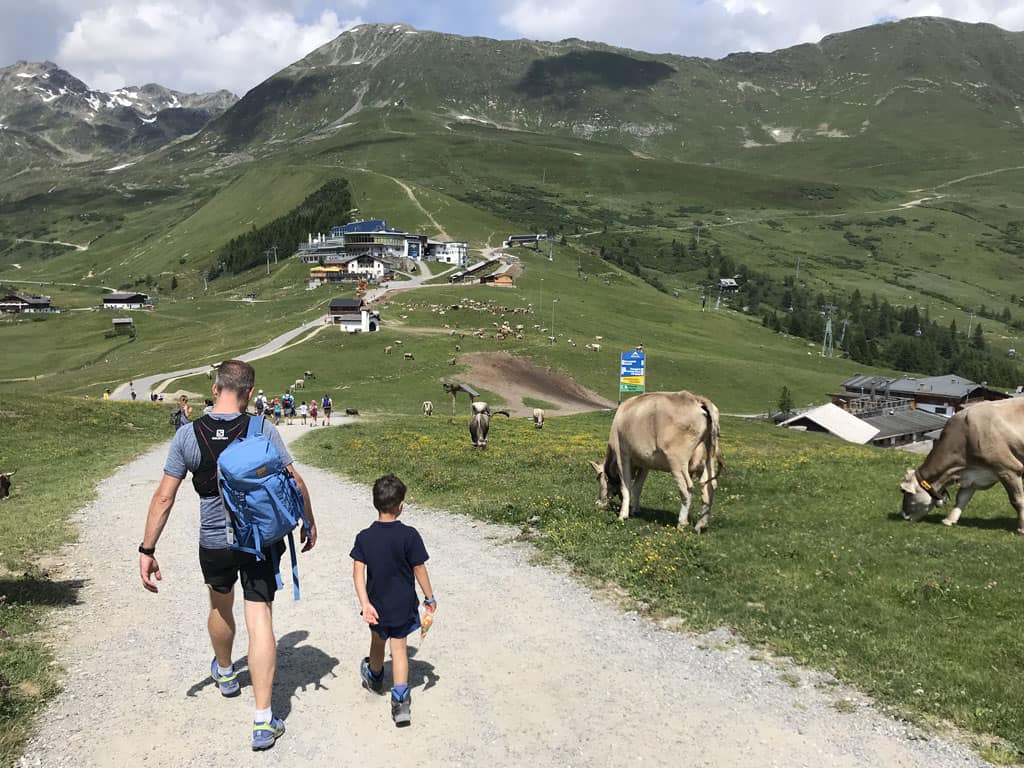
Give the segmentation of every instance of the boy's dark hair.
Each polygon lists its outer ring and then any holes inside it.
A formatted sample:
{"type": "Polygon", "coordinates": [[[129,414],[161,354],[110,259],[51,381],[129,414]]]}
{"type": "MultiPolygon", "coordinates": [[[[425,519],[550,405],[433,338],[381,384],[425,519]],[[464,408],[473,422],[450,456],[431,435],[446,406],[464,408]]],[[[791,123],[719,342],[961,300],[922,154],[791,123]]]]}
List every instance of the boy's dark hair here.
{"type": "Polygon", "coordinates": [[[218,369],[215,384],[217,389],[233,392],[240,398],[246,397],[253,388],[255,381],[255,373],[252,366],[242,360],[229,360],[221,363],[218,369]]]}
{"type": "Polygon", "coordinates": [[[373,485],[373,501],[376,511],[384,513],[394,511],[405,498],[406,485],[392,473],[378,479],[373,485]]]}

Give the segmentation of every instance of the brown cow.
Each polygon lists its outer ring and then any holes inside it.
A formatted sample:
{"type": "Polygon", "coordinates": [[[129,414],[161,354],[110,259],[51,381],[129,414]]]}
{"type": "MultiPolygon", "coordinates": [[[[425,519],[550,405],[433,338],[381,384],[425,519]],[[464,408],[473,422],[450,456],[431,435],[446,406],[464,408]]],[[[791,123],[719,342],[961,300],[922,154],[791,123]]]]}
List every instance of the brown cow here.
{"type": "Polygon", "coordinates": [[[1006,400],[977,403],[954,415],[948,422],[923,463],[917,469],[909,468],[900,486],[903,496],[902,516],[909,520],[920,521],[932,508],[944,506],[946,488],[953,483],[958,484],[955,507],[942,521],[947,526],[955,525],[977,489],[986,489],[999,482],[1003,485],[1018,516],[1017,534],[1024,535],[1024,401],[1021,397],[1006,400]]]}
{"type": "Polygon", "coordinates": [[[542,429],[544,423],[545,417],[545,413],[543,409],[539,408],[534,408],[532,414],[532,418],[536,429],[542,429]]]}
{"type": "Polygon", "coordinates": [[[509,410],[499,410],[492,412],[488,404],[482,401],[472,402],[472,414],[469,426],[471,440],[474,448],[486,449],[490,422],[492,415],[503,415],[510,418],[509,410]]]}
{"type": "Polygon", "coordinates": [[[590,462],[598,476],[600,491],[598,506],[606,509],[610,495],[619,494],[622,500],[619,516],[623,520],[637,512],[644,483],[650,469],[670,472],[676,480],[681,500],[678,528],[687,527],[693,486],[693,476],[699,477],[702,506],[693,530],[701,533],[707,526],[721,465],[719,446],[719,410],[708,398],[685,391],[648,393],[628,400],[620,406],[612,422],[604,463],[590,462]]]}

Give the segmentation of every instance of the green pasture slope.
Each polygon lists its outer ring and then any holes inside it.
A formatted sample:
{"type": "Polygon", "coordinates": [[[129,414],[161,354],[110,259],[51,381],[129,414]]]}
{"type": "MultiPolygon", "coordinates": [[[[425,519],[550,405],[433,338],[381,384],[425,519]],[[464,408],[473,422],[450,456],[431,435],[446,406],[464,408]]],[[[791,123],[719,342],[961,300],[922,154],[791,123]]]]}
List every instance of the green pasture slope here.
{"type": "MultiPolygon", "coordinates": [[[[609,399],[616,400],[619,353],[642,343],[648,356],[650,390],[689,389],[710,395],[726,413],[765,413],[775,407],[782,385],[788,386],[799,404],[817,402],[860,367],[838,358],[821,358],[817,344],[795,339],[785,339],[762,328],[759,319],[730,310],[703,312],[694,297],[677,299],[654,290],[638,278],[565,246],[556,246],[553,262],[527,248],[519,251],[526,268],[513,290],[476,285],[428,287],[394,294],[382,307],[382,332],[374,334],[345,334],[331,328],[309,341],[256,363],[260,385],[274,391],[286,387],[308,369],[318,372],[314,392],[329,391],[338,407],[416,414],[423,400],[443,401],[442,379],[464,379],[460,354],[504,351],[531,359],[540,366],[562,372],[609,399]],[[524,340],[495,341],[493,323],[502,321],[500,307],[529,309],[529,314],[503,313],[508,322],[527,326],[524,340]],[[550,329],[553,306],[557,345],[547,343],[548,332],[533,329],[534,324],[550,329]],[[601,352],[591,352],[583,347],[602,335],[601,352]],[[487,339],[476,339],[470,332],[479,328],[491,331],[487,339]],[[401,340],[393,355],[385,357],[384,347],[401,340]],[[589,276],[586,282],[577,277],[577,265],[589,276]],[[412,352],[415,360],[404,361],[401,352],[412,352]],[[453,330],[467,334],[462,340],[449,335],[453,330]]],[[[176,382],[175,387],[204,392],[210,383],[201,376],[176,382]]]]}
{"type": "MultiPolygon", "coordinates": [[[[330,330],[256,365],[260,385],[273,392],[312,368],[319,376],[309,395],[330,391],[339,407],[356,407],[372,421],[351,431],[310,436],[305,459],[333,467],[354,453],[367,458],[344,469],[368,479],[386,464],[412,478],[414,491],[437,505],[476,505],[472,511],[519,523],[547,504],[566,513],[541,515],[542,546],[602,581],[620,583],[659,615],[681,614],[693,628],[733,625],[752,641],[837,673],[904,711],[934,716],[1023,745],[1009,663],[1018,633],[1008,606],[1014,544],[1000,527],[1007,511],[998,491],[980,496],[970,516],[993,527],[902,526],[885,517],[896,504],[895,481],[908,458],[726,421],[727,475],[710,537],[699,541],[671,530],[671,489],[659,478],[645,497],[651,519],[618,526],[592,510],[593,486],[582,460],[599,456],[606,416],[552,418],[539,437],[517,422],[496,424],[496,448],[452,462],[412,462],[412,451],[422,444],[464,446],[464,423],[447,428],[413,416],[426,398],[447,412],[441,380],[466,376],[446,327],[489,328],[501,313],[431,309],[473,301],[532,308],[530,315],[508,315],[529,329],[524,341],[460,340],[462,352],[505,350],[555,369],[614,400],[618,353],[642,342],[649,355],[649,389],[689,388],[711,396],[726,413],[762,413],[773,407],[784,384],[800,405],[819,401],[862,365],[818,356],[818,345],[761,329],[757,308],[701,312],[697,298],[705,273],[653,273],[682,297],[662,293],[596,256],[605,236],[691,241],[700,226],[702,245],[783,280],[801,257],[800,281],[824,294],[857,288],[900,305],[915,303],[962,328],[969,309],[1020,307],[1020,174],[1012,171],[959,181],[934,168],[870,174],[820,173],[823,157],[780,164],[797,146],[758,149],[760,161],[730,169],[645,158],[609,144],[456,123],[443,116],[390,108],[364,110],[353,125],[310,143],[253,146],[250,152],[214,154],[201,134],[116,173],[85,165],[59,179],[22,177],[0,204],[0,286],[48,293],[70,311],[58,316],[0,321],[5,357],[0,383],[2,410],[37,415],[14,423],[45,446],[45,421],[27,403],[53,403],[71,413],[82,396],[145,374],[211,362],[245,351],[322,313],[334,290],[304,291],[305,268],[291,261],[201,285],[220,245],[287,212],[319,184],[342,175],[351,183],[356,217],[383,217],[393,224],[438,235],[431,220],[478,251],[517,231],[556,231],[555,263],[523,250],[526,269],[515,289],[441,285],[395,296],[384,309],[383,333],[351,336],[330,330]],[[476,462],[516,479],[537,455],[545,455],[546,496],[499,497],[486,485],[473,497],[455,467],[476,462]],[[154,313],[135,312],[137,341],[105,337],[111,314],[87,311],[109,289],[124,286],[161,296],[154,313]],[[955,653],[955,640],[969,631],[988,652],[955,653]],[[398,338],[417,359],[385,358],[382,347],[398,338]],[[89,249],[15,242],[15,238],[67,241],[89,249]],[[555,346],[531,326],[551,327],[554,307],[555,346]],[[900,208],[909,200],[935,195],[924,207],[900,208]],[[599,354],[583,349],[596,335],[604,336],[599,354]],[[554,439],[569,430],[581,436],[566,444],[554,439]],[[415,202],[395,179],[412,187],[415,202]]],[[[2,546],[15,573],[66,540],[66,528],[49,526],[43,542],[2,546]]],[[[0,699],[12,724],[9,756],[38,697],[0,699]]],[[[69,458],[56,458],[66,485],[89,487],[101,475],[69,458]]],[[[24,600],[7,615],[21,617],[17,637],[34,636],[41,611],[24,600]]],[[[985,319],[989,343],[1020,348],[1019,330],[985,319]]],[[[53,689],[39,662],[20,673],[45,695],[53,689]]],[[[100,420],[70,445],[114,434],[119,425],[100,420]]],[[[54,519],[65,522],[77,499],[52,504],[54,519]]],[[[210,383],[201,377],[172,385],[204,394],[210,383]]],[[[85,408],[113,415],[126,407],[93,402],[85,408]]],[[[135,405],[152,420],[160,440],[163,415],[135,405]]],[[[3,639],[5,651],[33,647],[3,639]]]]}
{"type": "MultiPolygon", "coordinates": [[[[546,554],[567,562],[593,586],[626,589],[633,605],[657,618],[681,617],[690,631],[730,626],[749,644],[829,672],[880,700],[892,713],[936,724],[951,723],[974,734],[983,756],[1016,762],[1024,741],[1024,689],[1018,683],[1021,620],[1017,585],[1024,576],[1019,540],[1012,535],[1017,521],[1000,490],[979,495],[958,528],[946,529],[937,514],[916,525],[899,519],[898,477],[916,458],[900,452],[856,447],[822,436],[801,434],[728,417],[722,421],[722,444],[726,466],[706,536],[675,530],[679,499],[669,475],[654,473],[646,485],[640,517],[620,524],[615,513],[595,510],[596,482],[588,461],[602,458],[611,414],[549,418],[541,432],[525,419],[494,422],[486,453],[469,447],[464,403],[459,418],[451,425],[445,417],[382,416],[338,430],[315,430],[296,447],[300,460],[333,469],[364,482],[394,471],[408,484],[410,502],[459,511],[518,528],[546,554]]],[[[837,696],[836,709],[845,712],[850,705],[837,696]]],[[[785,679],[800,685],[798,670],[785,679]]]]}
{"type": "Polygon", "coordinates": [[[19,390],[0,393],[0,471],[15,471],[12,496],[0,504],[0,766],[14,765],[31,727],[31,717],[59,688],[59,670],[54,664],[45,622],[50,610],[76,602],[82,583],[71,564],[67,568],[55,563],[59,548],[77,537],[69,515],[93,499],[97,482],[159,441],[167,439],[166,409],[146,403],[118,403],[59,396],[41,397],[31,391],[19,390]]]}

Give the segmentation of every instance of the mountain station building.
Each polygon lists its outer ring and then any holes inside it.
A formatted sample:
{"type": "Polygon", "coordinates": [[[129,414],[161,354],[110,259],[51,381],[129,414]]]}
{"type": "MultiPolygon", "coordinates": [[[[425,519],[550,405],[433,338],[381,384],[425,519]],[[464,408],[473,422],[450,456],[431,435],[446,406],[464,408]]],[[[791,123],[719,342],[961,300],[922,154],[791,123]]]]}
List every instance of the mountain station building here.
{"type": "Polygon", "coordinates": [[[1010,395],[988,388],[987,382],[977,383],[954,374],[917,379],[908,377],[894,378],[856,374],[842,383],[843,391],[831,396],[833,403],[856,415],[861,412],[881,409],[889,410],[906,404],[915,409],[947,417],[976,402],[1005,399],[1010,395]]]}

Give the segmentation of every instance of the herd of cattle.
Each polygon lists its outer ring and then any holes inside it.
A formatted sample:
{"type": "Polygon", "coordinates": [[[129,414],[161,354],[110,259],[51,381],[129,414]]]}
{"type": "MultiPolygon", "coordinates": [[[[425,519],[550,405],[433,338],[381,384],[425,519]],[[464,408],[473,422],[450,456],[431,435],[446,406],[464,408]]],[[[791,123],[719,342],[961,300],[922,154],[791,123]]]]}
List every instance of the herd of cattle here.
{"type": "MultiPolygon", "coordinates": [[[[628,400],[619,406],[613,419],[603,462],[591,462],[599,483],[598,507],[606,508],[612,496],[620,497],[619,518],[624,519],[637,512],[645,480],[651,470],[671,473],[676,482],[681,501],[677,526],[684,529],[689,523],[694,484],[699,488],[701,504],[693,526],[698,533],[706,529],[723,464],[720,449],[719,411],[710,399],[686,391],[648,393],[628,400]]],[[[945,525],[955,526],[975,492],[1001,482],[1018,517],[1017,534],[1024,535],[1024,397],[974,404],[951,417],[921,466],[908,469],[899,487],[903,494],[902,517],[918,522],[934,508],[945,506],[950,485],[958,485],[954,507],[942,521],[945,525]]],[[[492,411],[487,402],[473,402],[469,430],[473,447],[486,448],[491,418],[496,415],[510,416],[507,410],[492,411]]],[[[0,500],[10,496],[14,471],[0,473],[0,500]]],[[[533,423],[538,430],[544,426],[544,410],[533,410],[533,423]]],[[[433,402],[423,401],[423,415],[433,414],[433,402]]]]}
{"type": "MultiPolygon", "coordinates": [[[[700,508],[693,521],[693,529],[699,533],[707,527],[723,463],[721,458],[719,411],[710,399],[686,391],[648,393],[621,403],[613,419],[603,462],[591,462],[599,483],[598,507],[607,508],[611,496],[620,498],[619,518],[624,519],[637,512],[645,481],[651,470],[671,473],[676,482],[680,498],[678,528],[689,526],[694,488],[700,492],[700,508]]],[[[1018,516],[1017,534],[1024,535],[1024,398],[978,403],[952,416],[921,466],[909,469],[900,486],[903,493],[903,518],[918,521],[934,508],[944,506],[950,484],[958,484],[955,507],[942,521],[947,527],[956,524],[975,491],[1002,483],[1018,516]]],[[[473,447],[486,448],[491,417],[498,414],[509,415],[507,411],[492,411],[486,402],[474,402],[469,428],[473,447]]],[[[534,409],[533,418],[536,428],[543,428],[544,410],[534,409]]],[[[434,404],[425,400],[422,412],[431,416],[434,404]]]]}

